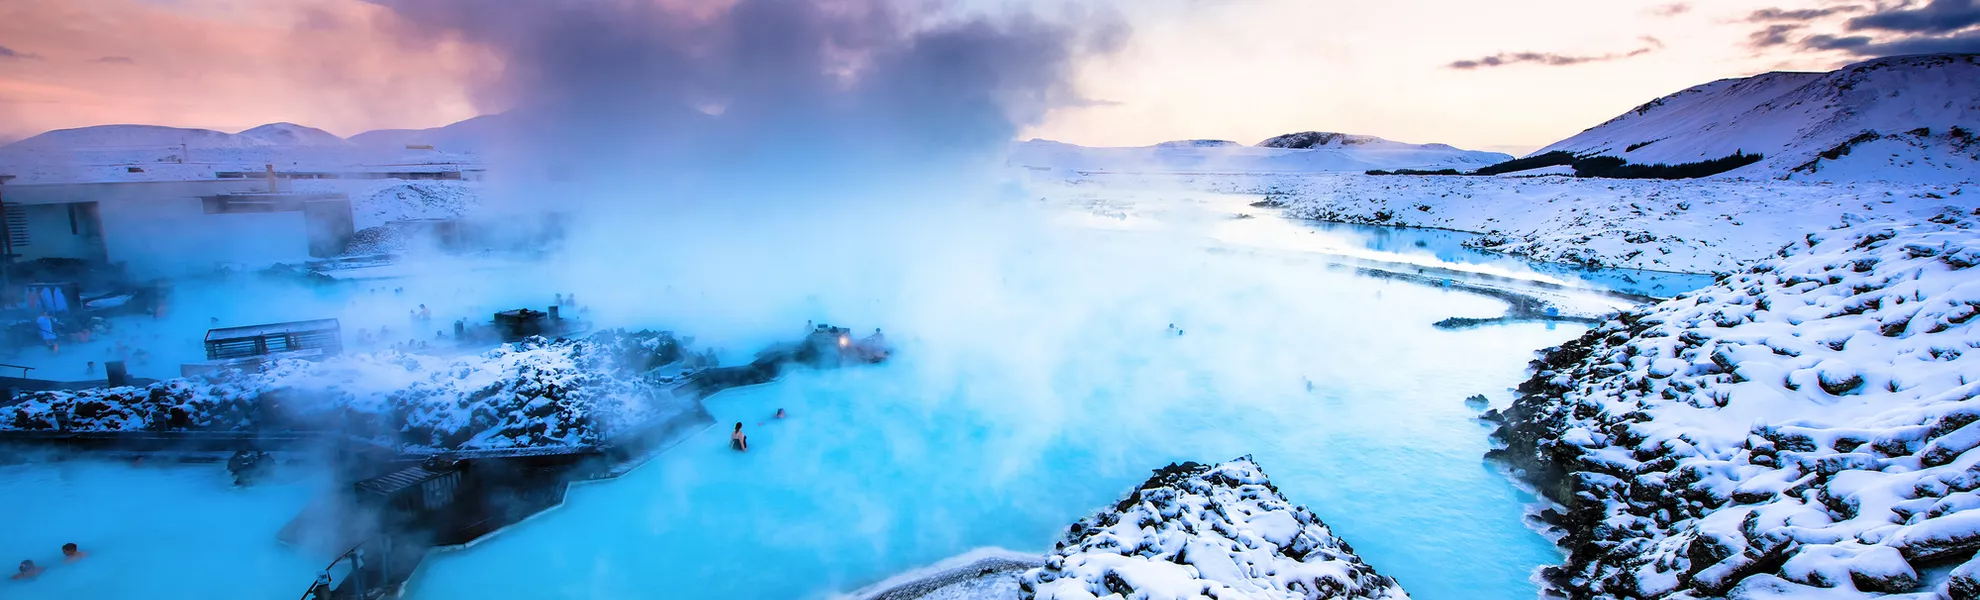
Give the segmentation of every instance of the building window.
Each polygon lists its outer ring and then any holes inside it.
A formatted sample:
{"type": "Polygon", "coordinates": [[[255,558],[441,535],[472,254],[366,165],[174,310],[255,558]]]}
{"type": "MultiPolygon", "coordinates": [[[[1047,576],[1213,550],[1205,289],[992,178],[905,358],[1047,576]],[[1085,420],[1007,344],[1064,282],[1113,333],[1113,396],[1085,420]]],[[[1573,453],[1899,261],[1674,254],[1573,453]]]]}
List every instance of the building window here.
{"type": "Polygon", "coordinates": [[[5,224],[11,246],[17,249],[29,246],[29,234],[28,219],[24,211],[11,205],[6,212],[5,224]]]}

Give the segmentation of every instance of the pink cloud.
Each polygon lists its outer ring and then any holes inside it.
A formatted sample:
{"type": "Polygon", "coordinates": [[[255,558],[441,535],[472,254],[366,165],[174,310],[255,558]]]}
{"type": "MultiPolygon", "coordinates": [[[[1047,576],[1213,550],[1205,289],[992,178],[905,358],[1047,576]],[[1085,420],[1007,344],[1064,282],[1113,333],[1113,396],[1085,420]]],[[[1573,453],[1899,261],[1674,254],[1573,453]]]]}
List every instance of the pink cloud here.
{"type": "Polygon", "coordinates": [[[289,0],[279,1],[178,0],[169,4],[138,0],[15,0],[0,10],[0,44],[40,59],[0,63],[0,138],[15,138],[51,129],[110,123],[141,123],[237,130],[279,120],[301,123],[347,135],[374,128],[436,126],[503,107],[476,106],[468,90],[499,67],[490,53],[455,39],[410,38],[392,11],[362,0],[289,0]]]}

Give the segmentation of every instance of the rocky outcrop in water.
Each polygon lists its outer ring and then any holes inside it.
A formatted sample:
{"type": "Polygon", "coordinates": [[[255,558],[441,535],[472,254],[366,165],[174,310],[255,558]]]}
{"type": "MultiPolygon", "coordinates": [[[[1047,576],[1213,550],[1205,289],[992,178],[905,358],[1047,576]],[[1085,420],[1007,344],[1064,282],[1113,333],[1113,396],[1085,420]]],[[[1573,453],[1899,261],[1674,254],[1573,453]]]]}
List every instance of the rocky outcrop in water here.
{"type": "MultiPolygon", "coordinates": [[[[1543,515],[1562,530],[1568,561],[1543,573],[1550,584],[1571,598],[1863,597],[1896,593],[1932,593],[1921,581],[1928,568],[1965,562],[1980,548],[1980,437],[1979,331],[1971,323],[1980,312],[1980,237],[1969,222],[1951,215],[1931,223],[1825,231],[1711,287],[1615,319],[1544,355],[1495,435],[1507,446],[1492,452],[1564,508],[1543,515]]],[[[1972,597],[1974,568],[1962,567],[1940,588],[1951,597],[1972,597]]]]}
{"type": "Polygon", "coordinates": [[[1236,598],[1261,599],[1408,598],[1399,585],[1363,562],[1312,513],[1285,500],[1249,456],[1216,466],[1185,462],[1157,470],[1149,480],[1115,506],[1074,524],[1043,566],[1025,573],[1019,586],[1025,600],[1236,598]]]}
{"type": "Polygon", "coordinates": [[[342,355],[318,362],[287,360],[271,362],[259,371],[233,370],[161,382],[147,386],[35,392],[0,410],[0,430],[89,432],[148,431],[161,432],[330,431],[415,447],[442,450],[595,445],[618,428],[635,426],[691,407],[693,399],[672,398],[669,379],[651,371],[666,365],[699,366],[699,357],[684,350],[685,342],[667,333],[606,331],[581,339],[531,338],[477,355],[447,358],[394,352],[342,355]]]}

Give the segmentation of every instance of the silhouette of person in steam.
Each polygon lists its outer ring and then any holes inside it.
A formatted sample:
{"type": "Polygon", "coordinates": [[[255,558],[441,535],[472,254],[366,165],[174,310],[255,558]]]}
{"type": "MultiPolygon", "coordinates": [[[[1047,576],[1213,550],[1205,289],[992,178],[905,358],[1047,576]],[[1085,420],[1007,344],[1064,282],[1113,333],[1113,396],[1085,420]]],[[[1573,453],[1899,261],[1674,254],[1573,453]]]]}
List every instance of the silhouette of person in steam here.
{"type": "Polygon", "coordinates": [[[735,451],[747,452],[747,446],[746,435],[742,432],[743,423],[737,422],[731,436],[731,446],[735,451]]]}
{"type": "Polygon", "coordinates": [[[49,348],[52,353],[59,353],[59,343],[56,331],[56,320],[49,313],[44,311],[35,320],[39,335],[45,346],[49,348]]]}

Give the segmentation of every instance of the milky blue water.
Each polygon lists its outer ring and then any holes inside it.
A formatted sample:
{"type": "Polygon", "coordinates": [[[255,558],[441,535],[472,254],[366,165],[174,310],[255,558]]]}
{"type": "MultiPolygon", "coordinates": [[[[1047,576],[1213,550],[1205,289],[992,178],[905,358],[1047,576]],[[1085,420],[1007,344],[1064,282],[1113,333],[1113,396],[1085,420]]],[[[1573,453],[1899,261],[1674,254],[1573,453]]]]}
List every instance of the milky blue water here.
{"type": "MultiPolygon", "coordinates": [[[[1309,506],[1374,565],[1421,599],[1532,599],[1531,571],[1560,558],[1551,544],[1521,523],[1527,496],[1482,459],[1488,432],[1462,398],[1482,393],[1504,406],[1535,350],[1571,339],[1578,327],[1526,324],[1444,332],[1430,325],[1446,317],[1498,315],[1504,303],[1464,293],[1367,278],[1286,257],[1211,253],[1163,239],[1122,239],[1096,244],[1047,237],[981,256],[933,256],[881,277],[852,268],[802,284],[845,282],[805,302],[711,303],[640,326],[765,319],[791,324],[786,331],[714,338],[731,356],[798,332],[808,317],[885,327],[901,348],[898,361],[879,368],[795,375],[780,383],[716,395],[707,406],[721,423],[621,479],[574,487],[566,505],[466,549],[436,553],[410,584],[411,598],[817,598],[856,588],[981,546],[1047,551],[1066,525],[1121,496],[1164,463],[1255,456],[1289,499],[1309,506]],[[751,453],[729,452],[726,426],[739,421],[751,436],[751,453]],[[768,418],[780,406],[793,415],[782,422],[768,418]]],[[[0,597],[285,597],[301,594],[322,560],[276,546],[273,534],[310,497],[303,483],[230,490],[220,466],[163,468],[65,463],[0,468],[0,509],[38,519],[0,539],[0,558],[52,556],[62,541],[75,541],[102,554],[28,584],[0,586],[0,597]],[[154,581],[183,574],[168,590],[154,581]]],[[[393,294],[356,285],[309,302],[260,304],[241,318],[284,320],[348,305],[360,326],[390,323],[411,302],[435,296],[436,313],[484,310],[487,299],[444,293],[474,284],[454,280],[393,294]]],[[[640,283],[641,291],[618,303],[598,291],[601,318],[690,304],[696,290],[640,283]]],[[[567,285],[547,275],[525,287],[501,286],[510,303],[567,285]]],[[[169,321],[198,330],[201,312],[169,321]]],[[[185,298],[228,298],[202,290],[185,298]]]]}
{"type": "Polygon", "coordinates": [[[946,307],[983,313],[984,328],[969,336],[947,331],[904,340],[900,361],[880,368],[798,375],[771,386],[725,392],[707,401],[719,424],[622,479],[575,487],[566,505],[465,550],[435,554],[412,583],[412,598],[815,598],[859,588],[901,571],[985,546],[1037,552],[1048,550],[1066,525],[1119,498],[1158,467],[1177,460],[1214,461],[1253,454],[1289,498],[1309,506],[1383,573],[1396,577],[1417,599],[1532,599],[1531,571],[1560,558],[1552,545],[1521,522],[1526,496],[1483,460],[1487,430],[1462,399],[1482,392],[1503,406],[1535,350],[1573,338],[1580,329],[1533,324],[1462,331],[1439,331],[1430,324],[1453,313],[1490,314],[1504,304],[1462,293],[1363,278],[1313,267],[1228,257],[1149,266],[1164,275],[1152,280],[1107,274],[1125,268],[1102,257],[1034,277],[1013,273],[990,301],[946,307]],[[737,421],[751,437],[750,453],[730,452],[726,432],[737,421]],[[1185,329],[1183,336],[1166,335],[1169,321],[1185,329]],[[790,411],[789,420],[770,419],[778,407],[790,411]]]}
{"type": "Polygon", "coordinates": [[[219,465],[145,465],[92,461],[75,461],[29,465],[0,465],[0,553],[9,575],[21,559],[32,560],[48,570],[33,581],[0,580],[0,598],[43,599],[163,598],[168,599],[297,598],[328,561],[302,555],[277,543],[276,534],[322,486],[309,480],[275,481],[247,488],[232,489],[230,475],[219,465]],[[60,548],[72,542],[89,555],[77,562],[64,562],[60,548]]]}
{"type": "Polygon", "coordinates": [[[1531,270],[1570,281],[1577,281],[1602,289],[1659,298],[1665,298],[1711,285],[1713,275],[1619,268],[1589,269],[1574,265],[1529,261],[1467,247],[1462,244],[1481,236],[1472,233],[1438,229],[1386,227],[1312,221],[1303,223],[1317,233],[1369,249],[1404,256],[1428,256],[1445,263],[1468,265],[1499,265],[1531,270]]]}

